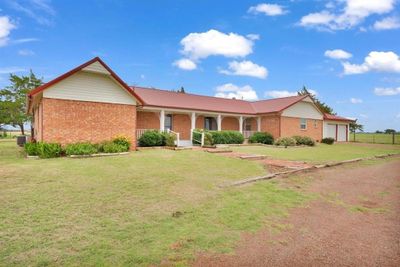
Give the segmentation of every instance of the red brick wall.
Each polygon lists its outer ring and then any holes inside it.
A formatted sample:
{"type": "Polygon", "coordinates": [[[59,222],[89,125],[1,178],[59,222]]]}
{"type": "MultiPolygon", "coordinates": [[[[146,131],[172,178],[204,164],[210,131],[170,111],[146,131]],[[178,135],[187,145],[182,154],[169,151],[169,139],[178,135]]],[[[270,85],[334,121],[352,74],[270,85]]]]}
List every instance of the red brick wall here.
{"type": "Polygon", "coordinates": [[[261,118],[261,131],[264,132],[268,132],[272,134],[274,138],[276,138],[280,137],[280,116],[278,115],[263,115],[261,118]]]}
{"type": "Polygon", "coordinates": [[[137,129],[160,129],[159,114],[158,112],[152,112],[138,111],[137,114],[137,129]]]}
{"type": "Polygon", "coordinates": [[[300,129],[300,118],[286,117],[281,117],[281,136],[284,137],[290,137],[296,135],[304,136],[308,136],[312,138],[317,141],[319,141],[322,139],[323,129],[323,121],[319,120],[307,119],[307,129],[305,130],[300,129]],[[314,125],[314,121],[316,121],[316,128],[314,125]]]}
{"type": "Polygon", "coordinates": [[[197,116],[196,121],[196,128],[199,129],[203,129],[204,127],[204,116],[200,115],[201,116],[197,116]]]}
{"type": "Polygon", "coordinates": [[[111,139],[118,135],[123,135],[128,137],[132,143],[132,149],[136,149],[136,106],[128,105],[67,100],[53,99],[44,98],[42,101],[43,107],[43,128],[41,129],[43,133],[43,141],[48,142],[58,142],[64,145],[68,143],[84,142],[86,141],[95,143],[111,139]]]}
{"type": "Polygon", "coordinates": [[[234,117],[223,117],[222,119],[221,126],[222,130],[232,130],[239,131],[239,122],[238,118],[234,117]]]}
{"type": "Polygon", "coordinates": [[[186,140],[190,140],[191,119],[189,115],[183,114],[173,114],[172,119],[173,117],[172,126],[172,130],[176,132],[180,133],[180,139],[186,140]]]}
{"type": "Polygon", "coordinates": [[[245,132],[246,128],[245,126],[248,124],[250,124],[251,128],[250,130],[253,131],[257,131],[257,118],[246,118],[244,121],[243,129],[245,132]]]}

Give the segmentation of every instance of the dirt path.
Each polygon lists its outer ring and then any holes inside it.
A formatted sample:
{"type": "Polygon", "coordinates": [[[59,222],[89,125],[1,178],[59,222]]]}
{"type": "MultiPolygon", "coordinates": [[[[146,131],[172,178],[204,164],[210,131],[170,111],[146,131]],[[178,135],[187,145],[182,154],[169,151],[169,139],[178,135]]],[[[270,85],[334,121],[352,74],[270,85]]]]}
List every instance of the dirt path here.
{"type": "Polygon", "coordinates": [[[226,255],[220,255],[200,254],[192,265],[197,266],[319,266],[323,265],[338,266],[400,266],[400,158],[388,161],[380,160],[379,164],[368,165],[364,163],[319,170],[302,178],[306,183],[299,183],[298,179],[287,179],[279,181],[284,185],[308,192],[314,193],[320,196],[306,207],[293,209],[287,219],[276,222],[275,227],[270,227],[255,234],[247,234],[243,236],[234,254],[226,255]]]}

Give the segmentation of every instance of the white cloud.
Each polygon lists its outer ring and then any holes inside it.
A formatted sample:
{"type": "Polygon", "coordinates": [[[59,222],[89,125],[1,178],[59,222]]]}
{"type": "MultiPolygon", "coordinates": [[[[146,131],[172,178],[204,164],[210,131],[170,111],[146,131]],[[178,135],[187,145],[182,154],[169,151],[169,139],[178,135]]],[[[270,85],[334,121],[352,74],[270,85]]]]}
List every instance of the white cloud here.
{"type": "Polygon", "coordinates": [[[338,0],[338,1],[330,3],[328,10],[323,10],[319,12],[309,14],[302,17],[299,23],[300,26],[309,27],[324,30],[341,30],[353,28],[363,22],[368,16],[375,14],[379,14],[379,15],[387,13],[393,10],[395,5],[396,0],[338,0]]]}
{"type": "Polygon", "coordinates": [[[359,117],[366,119],[368,118],[368,115],[364,114],[359,114],[359,117]]]}
{"type": "Polygon", "coordinates": [[[23,72],[27,70],[25,68],[17,67],[3,67],[5,68],[0,68],[0,74],[8,74],[12,73],[23,72]]]}
{"type": "Polygon", "coordinates": [[[193,61],[189,59],[182,58],[174,62],[173,65],[174,65],[181,69],[186,70],[195,70],[197,67],[196,63],[193,61]]]}
{"type": "Polygon", "coordinates": [[[374,91],[375,95],[382,96],[387,96],[400,95],[400,87],[396,87],[398,88],[375,88],[374,91]]]}
{"type": "Polygon", "coordinates": [[[226,34],[213,29],[209,30],[209,31],[201,33],[191,33],[182,39],[180,43],[184,47],[181,51],[185,56],[193,60],[197,60],[206,58],[210,56],[240,57],[245,57],[253,52],[252,48],[254,43],[252,39],[245,37],[235,33],[226,34]]]}
{"type": "Polygon", "coordinates": [[[228,84],[224,84],[217,87],[216,88],[217,93],[214,96],[224,98],[228,98],[233,99],[231,98],[246,100],[251,101],[258,100],[258,97],[256,92],[251,86],[247,85],[240,87],[231,83],[226,83],[228,84]]]}
{"type": "Polygon", "coordinates": [[[9,36],[11,31],[16,28],[16,27],[7,16],[0,16],[0,47],[5,46],[8,44],[9,40],[9,36]]]}
{"type": "Polygon", "coordinates": [[[240,62],[236,61],[232,61],[228,63],[229,65],[229,70],[220,70],[220,74],[221,73],[229,75],[248,76],[264,79],[268,76],[268,70],[264,67],[256,64],[250,61],[242,61],[240,62]]]}
{"type": "Polygon", "coordinates": [[[24,56],[32,56],[36,54],[31,50],[27,49],[21,49],[23,50],[19,50],[18,53],[19,55],[24,56]]]}
{"type": "Polygon", "coordinates": [[[348,59],[352,57],[352,54],[343,50],[339,49],[334,49],[336,50],[329,50],[325,51],[324,55],[327,57],[334,59],[348,59]]]}
{"type": "Polygon", "coordinates": [[[279,98],[292,96],[296,96],[297,94],[297,92],[290,92],[286,90],[274,90],[265,92],[265,97],[279,98]]]}
{"type": "Polygon", "coordinates": [[[255,6],[250,7],[248,11],[248,13],[259,14],[261,13],[267,16],[276,16],[286,14],[287,12],[282,5],[272,4],[262,3],[255,6]]]}
{"type": "Polygon", "coordinates": [[[51,0],[28,0],[26,1],[14,0],[12,1],[8,1],[9,6],[15,10],[20,12],[33,19],[38,23],[42,25],[46,25],[48,26],[53,24],[53,17],[57,14],[51,5],[51,0]]]}
{"type": "Polygon", "coordinates": [[[399,18],[395,17],[387,17],[383,19],[374,23],[373,28],[376,30],[385,30],[396,29],[400,28],[400,22],[399,18]]]}
{"type": "Polygon", "coordinates": [[[33,42],[39,41],[39,39],[35,38],[22,38],[20,39],[12,40],[12,43],[15,44],[20,44],[24,43],[33,42]]]}
{"type": "Polygon", "coordinates": [[[254,41],[255,40],[259,40],[260,39],[260,35],[258,34],[249,34],[245,36],[247,37],[247,38],[254,41]]]}
{"type": "Polygon", "coordinates": [[[364,63],[360,64],[361,65],[353,64],[346,62],[342,63],[344,68],[344,74],[348,75],[355,74],[360,74],[365,73],[370,71],[385,72],[400,72],[400,60],[399,56],[395,53],[390,51],[388,52],[383,52],[373,51],[364,59],[364,63]]]}
{"type": "Polygon", "coordinates": [[[358,104],[363,103],[363,100],[358,98],[350,98],[350,102],[353,104],[358,104]]]}

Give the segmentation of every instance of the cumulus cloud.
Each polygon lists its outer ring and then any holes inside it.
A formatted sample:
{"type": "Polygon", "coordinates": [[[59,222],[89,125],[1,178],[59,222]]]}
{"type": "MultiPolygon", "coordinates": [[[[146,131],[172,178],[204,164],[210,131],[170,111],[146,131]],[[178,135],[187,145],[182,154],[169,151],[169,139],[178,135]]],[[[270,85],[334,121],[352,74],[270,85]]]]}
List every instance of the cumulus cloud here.
{"type": "Polygon", "coordinates": [[[394,9],[396,0],[340,0],[342,1],[330,2],[330,6],[320,12],[312,13],[302,17],[299,23],[300,26],[314,28],[322,30],[343,30],[352,28],[360,24],[368,17],[375,14],[381,15],[389,12],[394,9]]]}
{"type": "Polygon", "coordinates": [[[230,70],[220,70],[220,73],[227,74],[227,75],[246,76],[257,77],[255,78],[265,79],[268,75],[268,70],[264,67],[256,64],[250,61],[242,61],[240,62],[236,61],[232,61],[228,63],[228,69],[230,70]]]}
{"type": "Polygon", "coordinates": [[[352,57],[352,54],[343,50],[339,49],[334,49],[336,50],[329,50],[325,51],[324,55],[327,57],[334,59],[342,60],[343,59],[348,59],[352,57]]]}
{"type": "Polygon", "coordinates": [[[287,13],[287,11],[283,6],[275,4],[262,3],[255,6],[251,6],[248,11],[248,13],[257,14],[263,14],[267,16],[274,16],[283,15],[287,13]]]}
{"type": "Polygon", "coordinates": [[[193,70],[197,68],[197,67],[196,63],[189,59],[182,58],[184,59],[180,59],[174,62],[173,65],[177,66],[179,68],[185,70],[193,70]]]}
{"type": "Polygon", "coordinates": [[[216,87],[216,92],[215,96],[218,97],[224,98],[228,98],[232,99],[232,98],[245,100],[252,101],[258,100],[258,97],[256,92],[250,85],[246,85],[241,87],[231,83],[227,83],[216,87]]]}
{"type": "Polygon", "coordinates": [[[400,95],[400,87],[394,88],[385,88],[379,87],[374,89],[374,94],[380,96],[389,96],[400,95]]]}
{"type": "Polygon", "coordinates": [[[16,28],[16,27],[11,21],[9,17],[5,16],[0,16],[0,47],[5,46],[8,44],[9,40],[9,36],[12,30],[16,28]]]}
{"type": "Polygon", "coordinates": [[[252,48],[254,43],[252,39],[240,35],[235,33],[226,34],[213,29],[209,30],[209,31],[201,33],[191,33],[182,39],[180,43],[183,47],[181,51],[185,56],[193,60],[197,60],[206,58],[210,56],[240,57],[245,57],[253,52],[252,48]]]}
{"type": "Polygon", "coordinates": [[[352,64],[348,62],[343,62],[342,64],[344,68],[344,74],[348,75],[365,73],[370,71],[385,72],[400,72],[400,60],[399,56],[395,53],[390,51],[388,52],[383,52],[373,51],[368,54],[368,56],[364,59],[364,63],[360,64],[352,64]]]}
{"type": "Polygon", "coordinates": [[[354,104],[358,104],[363,103],[363,100],[358,98],[350,98],[350,103],[354,104]]]}
{"type": "Polygon", "coordinates": [[[374,23],[373,28],[376,30],[387,30],[396,29],[400,28],[400,22],[399,18],[395,17],[387,17],[383,19],[374,23]]]}
{"type": "MultiPolygon", "coordinates": [[[[278,98],[294,96],[297,96],[298,94],[298,92],[297,91],[279,90],[270,90],[272,91],[267,91],[264,93],[265,97],[278,98]]],[[[319,95],[318,94],[318,92],[314,90],[310,89],[307,89],[309,93],[315,96],[319,95]]]]}

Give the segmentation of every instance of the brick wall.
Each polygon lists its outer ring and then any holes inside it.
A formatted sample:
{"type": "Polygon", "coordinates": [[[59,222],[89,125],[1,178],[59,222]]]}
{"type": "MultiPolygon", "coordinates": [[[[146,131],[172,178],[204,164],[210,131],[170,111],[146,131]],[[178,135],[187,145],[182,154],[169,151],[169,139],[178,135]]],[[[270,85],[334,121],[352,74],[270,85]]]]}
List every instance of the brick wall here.
{"type": "Polygon", "coordinates": [[[189,140],[190,138],[191,123],[191,119],[189,115],[183,114],[173,114],[172,119],[173,117],[172,126],[172,130],[176,132],[180,133],[180,139],[185,140],[189,140]]]}
{"type": "Polygon", "coordinates": [[[203,129],[204,127],[204,116],[200,115],[201,116],[197,116],[196,121],[196,128],[199,129],[203,129]]]}
{"type": "Polygon", "coordinates": [[[239,131],[239,119],[235,117],[223,117],[221,124],[221,129],[224,130],[232,130],[239,131]]]}
{"type": "Polygon", "coordinates": [[[276,138],[280,137],[280,116],[278,115],[263,115],[261,118],[261,131],[264,132],[268,132],[272,134],[274,138],[276,138]]]}
{"type": "Polygon", "coordinates": [[[43,128],[41,129],[43,133],[43,141],[48,142],[58,142],[64,145],[68,143],[84,142],[86,141],[96,143],[107,140],[109,140],[118,135],[123,135],[128,137],[132,143],[132,149],[136,149],[136,106],[129,105],[67,100],[53,99],[43,98],[42,102],[43,108],[43,128]]]}
{"type": "Polygon", "coordinates": [[[137,129],[160,129],[159,114],[158,112],[152,112],[138,111],[137,114],[137,129]]]}
{"type": "Polygon", "coordinates": [[[250,131],[257,131],[257,118],[246,118],[244,121],[243,129],[245,132],[246,128],[246,124],[247,125],[249,124],[251,127],[250,131]]]}
{"type": "Polygon", "coordinates": [[[312,138],[317,141],[319,141],[322,139],[323,129],[323,121],[321,120],[307,119],[307,129],[305,130],[300,129],[300,118],[286,117],[281,117],[281,136],[284,137],[290,137],[296,135],[304,136],[308,136],[312,138]],[[316,124],[315,126],[314,124],[314,120],[316,124]]]}

